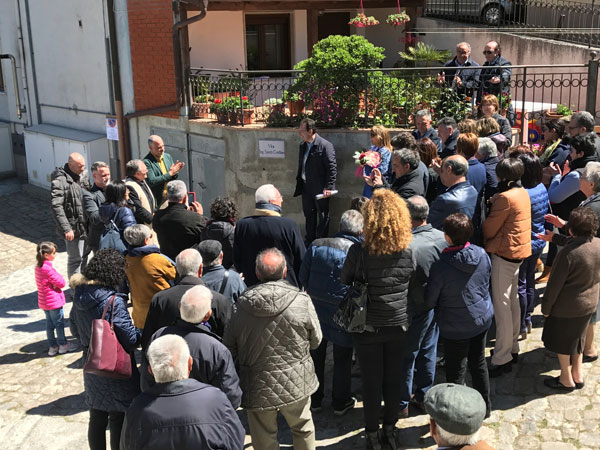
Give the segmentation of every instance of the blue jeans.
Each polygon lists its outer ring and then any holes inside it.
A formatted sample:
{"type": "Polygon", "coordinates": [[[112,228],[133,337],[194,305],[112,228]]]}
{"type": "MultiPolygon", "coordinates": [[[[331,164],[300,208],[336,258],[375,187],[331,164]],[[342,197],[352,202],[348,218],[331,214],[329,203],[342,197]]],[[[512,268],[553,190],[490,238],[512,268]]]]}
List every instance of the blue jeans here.
{"type": "Polygon", "coordinates": [[[415,393],[415,399],[421,403],[424,399],[425,393],[432,387],[434,383],[436,363],[437,343],[439,334],[439,329],[434,319],[434,310],[430,311],[414,316],[407,333],[406,343],[406,347],[400,381],[401,397],[400,408],[405,409],[408,405],[412,394],[413,382],[416,386],[415,393]]]}
{"type": "Polygon", "coordinates": [[[46,318],[46,328],[47,336],[49,347],[57,347],[57,345],[66,345],[67,342],[65,337],[64,330],[64,324],[63,307],[57,309],[51,310],[44,310],[46,318]],[[57,337],[56,339],[54,333],[55,329],[57,337]]]}
{"type": "Polygon", "coordinates": [[[523,261],[519,269],[518,291],[521,313],[521,319],[520,332],[522,333],[526,331],[528,323],[531,323],[531,314],[535,307],[535,271],[537,259],[541,256],[543,249],[535,253],[534,253],[523,261]]]}

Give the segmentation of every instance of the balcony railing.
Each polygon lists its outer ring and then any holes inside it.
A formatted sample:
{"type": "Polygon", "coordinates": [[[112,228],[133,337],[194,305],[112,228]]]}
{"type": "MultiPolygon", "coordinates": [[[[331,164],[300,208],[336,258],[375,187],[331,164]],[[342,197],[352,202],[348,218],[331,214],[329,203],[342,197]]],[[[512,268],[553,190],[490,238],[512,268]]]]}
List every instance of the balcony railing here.
{"type": "Polygon", "coordinates": [[[339,127],[365,127],[380,124],[390,127],[411,127],[411,118],[415,111],[426,108],[431,110],[435,119],[450,115],[458,120],[476,115],[479,99],[486,94],[496,94],[502,108],[519,113],[526,111],[529,118],[541,118],[547,110],[555,110],[559,104],[574,110],[587,110],[598,116],[600,107],[597,103],[598,60],[588,64],[570,65],[539,65],[494,67],[495,73],[480,72],[483,68],[460,68],[457,80],[445,67],[364,70],[351,73],[341,73],[334,80],[326,77],[310,78],[305,72],[293,71],[266,73],[203,69],[191,69],[188,80],[193,101],[190,110],[190,118],[209,120],[222,123],[243,125],[258,123],[276,127],[296,126],[302,117],[312,117],[320,126],[339,127]]]}
{"type": "Polygon", "coordinates": [[[446,19],[461,23],[478,24],[497,27],[505,31],[515,31],[521,34],[526,34],[569,42],[584,44],[591,46],[600,45],[600,0],[577,1],[559,0],[428,0],[424,12],[424,16],[446,19]]]}

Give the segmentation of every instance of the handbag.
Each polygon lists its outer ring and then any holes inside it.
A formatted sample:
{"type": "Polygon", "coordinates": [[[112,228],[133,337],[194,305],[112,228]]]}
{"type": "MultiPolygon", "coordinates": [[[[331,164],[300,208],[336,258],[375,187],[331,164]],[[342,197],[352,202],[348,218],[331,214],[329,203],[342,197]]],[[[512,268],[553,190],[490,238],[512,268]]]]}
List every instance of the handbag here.
{"type": "Polygon", "coordinates": [[[126,252],[127,248],[121,239],[121,235],[118,227],[115,222],[118,212],[120,207],[107,225],[100,238],[99,245],[99,249],[111,248],[116,250],[123,254],[126,252]]]}
{"type": "Polygon", "coordinates": [[[91,337],[86,361],[83,369],[85,373],[89,373],[104,377],[120,379],[127,379],[131,377],[132,371],[131,357],[125,350],[119,342],[114,331],[113,323],[115,306],[114,305],[116,294],[111,297],[105,306],[101,318],[92,320],[91,337]],[[109,306],[113,306],[110,317],[110,322],[105,319],[109,306]]]}
{"type": "Polygon", "coordinates": [[[353,333],[361,333],[371,327],[366,326],[368,295],[368,284],[366,280],[366,273],[365,269],[366,261],[363,250],[361,254],[363,275],[364,283],[355,279],[345,295],[333,317],[333,322],[345,331],[353,333]]]}

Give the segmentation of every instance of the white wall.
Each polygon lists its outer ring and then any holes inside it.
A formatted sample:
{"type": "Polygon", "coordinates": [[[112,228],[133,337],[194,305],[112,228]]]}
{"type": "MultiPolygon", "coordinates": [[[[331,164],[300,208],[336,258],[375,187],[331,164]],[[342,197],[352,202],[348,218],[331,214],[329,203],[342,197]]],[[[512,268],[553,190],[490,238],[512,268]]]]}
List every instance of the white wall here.
{"type": "Polygon", "coordinates": [[[295,10],[292,15],[291,32],[290,30],[291,37],[292,53],[291,57],[292,63],[292,67],[299,62],[308,58],[307,37],[307,15],[306,10],[295,10]]]}
{"type": "Polygon", "coordinates": [[[190,62],[192,67],[202,67],[216,69],[238,69],[246,67],[245,35],[245,29],[243,11],[208,11],[206,17],[202,20],[193,24],[188,27],[190,51],[190,62]]]}
{"type": "MultiPolygon", "coordinates": [[[[366,16],[373,16],[381,23],[378,25],[364,28],[364,35],[372,44],[386,48],[384,53],[386,57],[383,63],[383,67],[393,67],[396,62],[400,59],[398,52],[404,50],[404,44],[401,40],[404,36],[404,27],[394,27],[386,23],[387,17],[391,14],[397,13],[397,8],[379,8],[375,9],[365,9],[366,16]]],[[[415,20],[413,17],[411,20],[415,20]]]]}
{"type": "Polygon", "coordinates": [[[40,103],[85,109],[99,112],[99,114],[70,111],[42,106],[42,122],[100,133],[105,132],[105,114],[111,110],[109,90],[105,26],[104,2],[96,0],[54,0],[50,3],[46,0],[30,0],[32,40],[35,57],[35,65],[40,103]]]}

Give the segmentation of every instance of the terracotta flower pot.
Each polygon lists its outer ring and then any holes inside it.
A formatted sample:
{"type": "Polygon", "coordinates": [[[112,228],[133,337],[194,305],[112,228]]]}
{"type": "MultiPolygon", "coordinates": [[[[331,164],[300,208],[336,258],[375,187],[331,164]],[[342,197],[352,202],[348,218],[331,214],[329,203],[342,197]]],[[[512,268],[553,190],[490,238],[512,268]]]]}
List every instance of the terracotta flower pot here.
{"type": "Polygon", "coordinates": [[[297,115],[304,112],[305,110],[305,105],[304,101],[300,100],[296,101],[289,101],[287,102],[287,106],[291,116],[297,115]]]}

